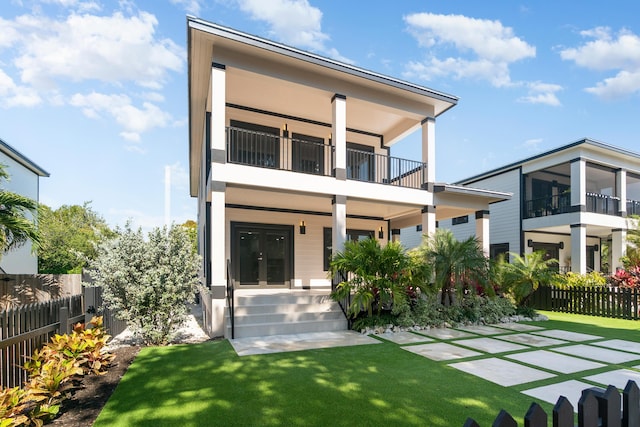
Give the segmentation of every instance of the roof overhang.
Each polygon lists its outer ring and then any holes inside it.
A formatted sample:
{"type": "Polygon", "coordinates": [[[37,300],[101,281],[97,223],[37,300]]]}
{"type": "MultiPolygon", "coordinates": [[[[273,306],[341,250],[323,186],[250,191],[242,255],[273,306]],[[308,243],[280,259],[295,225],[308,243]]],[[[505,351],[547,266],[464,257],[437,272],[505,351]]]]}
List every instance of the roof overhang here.
{"type": "Polygon", "coordinates": [[[22,154],[9,145],[0,138],[0,151],[23,166],[39,176],[44,177],[48,177],[51,175],[49,173],[22,154]]]}

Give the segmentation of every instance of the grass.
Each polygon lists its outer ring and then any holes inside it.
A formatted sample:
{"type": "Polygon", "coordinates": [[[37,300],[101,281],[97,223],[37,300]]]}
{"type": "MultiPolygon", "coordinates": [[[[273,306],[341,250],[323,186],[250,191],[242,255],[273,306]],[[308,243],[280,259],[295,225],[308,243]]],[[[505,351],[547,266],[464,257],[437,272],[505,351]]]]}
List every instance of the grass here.
{"type": "MultiPolygon", "coordinates": [[[[508,388],[497,385],[447,366],[447,362],[435,362],[401,349],[397,344],[386,342],[380,344],[265,355],[238,357],[227,340],[191,345],[143,348],[93,426],[198,426],[231,425],[290,426],[303,425],[368,426],[387,425],[410,426],[462,426],[467,417],[472,417],[481,425],[491,425],[501,407],[509,411],[520,425],[533,399],[517,391],[534,386],[543,385],[544,381],[508,388]]],[[[551,320],[538,323],[548,329],[556,328],[598,335],[603,337],[640,341],[638,322],[545,312],[551,320]]],[[[543,408],[550,414],[553,406],[542,403],[543,408]]],[[[582,378],[584,372],[561,379],[582,378]]]]}

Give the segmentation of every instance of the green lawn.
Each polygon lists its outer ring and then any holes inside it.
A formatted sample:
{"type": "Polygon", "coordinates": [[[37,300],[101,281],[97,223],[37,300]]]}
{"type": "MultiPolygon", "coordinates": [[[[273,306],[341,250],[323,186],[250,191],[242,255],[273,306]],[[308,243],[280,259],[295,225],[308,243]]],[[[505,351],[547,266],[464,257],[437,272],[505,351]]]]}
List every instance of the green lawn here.
{"type": "MultiPolygon", "coordinates": [[[[502,407],[515,416],[520,425],[532,399],[518,391],[550,382],[541,381],[517,387],[502,387],[447,366],[447,362],[435,362],[402,349],[397,344],[386,342],[380,344],[265,355],[237,357],[228,341],[224,340],[194,345],[144,348],[131,366],[97,420],[94,426],[196,426],[233,425],[252,426],[327,425],[362,426],[462,426],[469,415],[484,426],[489,426],[502,407]]],[[[562,329],[640,342],[640,322],[553,313],[545,313],[551,321],[535,323],[548,329],[562,329]]],[[[543,407],[549,415],[553,406],[543,403],[543,407]]],[[[580,378],[585,373],[580,373],[566,378],[580,378]]],[[[638,362],[620,365],[625,367],[634,366],[638,362]]]]}

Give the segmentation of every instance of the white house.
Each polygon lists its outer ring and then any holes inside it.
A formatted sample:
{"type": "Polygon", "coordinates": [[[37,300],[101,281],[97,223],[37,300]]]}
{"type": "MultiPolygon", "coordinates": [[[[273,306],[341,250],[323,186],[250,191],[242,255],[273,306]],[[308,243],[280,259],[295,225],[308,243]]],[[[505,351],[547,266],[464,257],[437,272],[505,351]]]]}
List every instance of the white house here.
{"type": "MultiPolygon", "coordinates": [[[[16,150],[0,139],[0,164],[5,165],[6,170],[10,177],[9,181],[3,183],[3,188],[8,191],[25,196],[37,201],[39,200],[39,178],[50,176],[47,172],[16,150]]],[[[38,264],[37,255],[32,252],[32,245],[30,241],[19,248],[4,253],[0,259],[0,269],[8,274],[37,274],[38,270],[38,264]]]]}
{"type": "MultiPolygon", "coordinates": [[[[605,267],[612,271],[621,266],[620,258],[625,254],[627,229],[636,225],[626,217],[632,214],[640,214],[640,154],[588,139],[584,139],[547,152],[462,180],[458,184],[497,189],[514,193],[510,200],[495,203],[490,206],[492,224],[490,232],[490,252],[494,255],[507,252],[526,253],[543,249],[549,258],[558,259],[560,270],[584,273],[593,270],[600,271],[605,267]]],[[[443,221],[438,226],[452,229],[458,239],[475,234],[466,216],[443,221]]]]}
{"type": "Polygon", "coordinates": [[[372,236],[383,243],[398,237],[400,228],[420,225],[426,234],[435,230],[435,221],[480,212],[477,223],[488,249],[488,204],[511,196],[507,193],[435,183],[436,118],[458,103],[454,96],[313,54],[196,18],[188,17],[190,192],[198,198],[200,251],[204,259],[202,280],[208,290],[202,294],[208,333],[229,336],[232,320],[237,336],[346,328],[341,311],[337,319],[323,312],[334,310],[324,307],[331,284],[326,270],[332,253],[341,250],[346,240],[372,236]],[[422,133],[422,148],[414,160],[390,157],[389,148],[412,132],[422,133]],[[268,304],[280,307],[248,308],[268,304]],[[274,294],[282,299],[273,304],[274,294]]]}

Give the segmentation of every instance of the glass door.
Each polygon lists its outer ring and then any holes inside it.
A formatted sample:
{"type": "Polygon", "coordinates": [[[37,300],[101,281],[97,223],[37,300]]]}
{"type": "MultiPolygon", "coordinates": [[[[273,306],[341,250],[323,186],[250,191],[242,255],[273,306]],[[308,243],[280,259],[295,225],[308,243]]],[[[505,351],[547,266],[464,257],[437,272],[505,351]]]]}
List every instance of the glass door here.
{"type": "Polygon", "coordinates": [[[241,286],[270,287],[289,287],[292,274],[293,258],[293,247],[292,243],[293,227],[289,226],[254,224],[232,223],[232,262],[235,272],[236,283],[241,286]]]}

